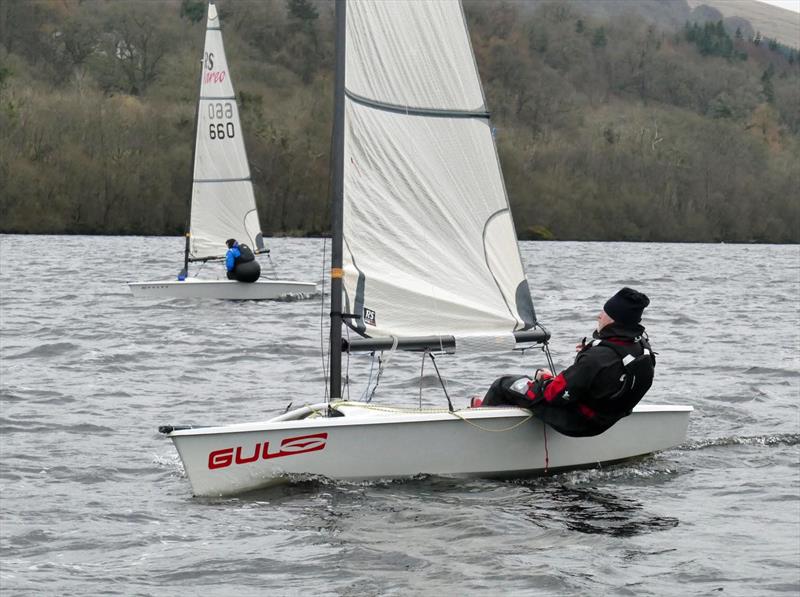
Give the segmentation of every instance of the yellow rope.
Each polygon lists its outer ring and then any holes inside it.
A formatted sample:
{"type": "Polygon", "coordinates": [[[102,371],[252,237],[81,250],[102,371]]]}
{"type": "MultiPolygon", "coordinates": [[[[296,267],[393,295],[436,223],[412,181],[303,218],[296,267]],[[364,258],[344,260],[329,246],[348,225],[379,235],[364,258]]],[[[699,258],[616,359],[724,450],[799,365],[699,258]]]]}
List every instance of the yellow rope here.
{"type": "Polygon", "coordinates": [[[432,414],[441,413],[446,413],[451,412],[446,409],[436,409],[430,408],[422,409],[414,407],[410,407],[406,408],[402,407],[384,406],[380,406],[371,404],[349,401],[339,401],[331,404],[332,407],[341,406],[345,406],[363,408],[369,410],[373,410],[382,412],[401,413],[414,413],[423,412],[432,414]]]}
{"type": "Polygon", "coordinates": [[[451,413],[458,418],[472,426],[477,428],[483,431],[492,432],[505,432],[513,430],[528,422],[533,416],[533,414],[529,414],[526,418],[519,422],[509,427],[502,429],[492,429],[486,428],[463,417],[455,412],[451,413]]]}
{"type": "Polygon", "coordinates": [[[444,409],[434,409],[430,408],[426,409],[391,407],[384,407],[368,404],[357,403],[355,402],[342,401],[331,404],[334,407],[341,405],[356,407],[383,412],[404,413],[410,413],[423,412],[431,414],[450,414],[462,421],[480,430],[490,432],[506,432],[511,431],[525,424],[533,417],[532,413],[519,422],[509,427],[501,429],[492,429],[485,427],[467,419],[455,411],[451,411],[444,409]]]}

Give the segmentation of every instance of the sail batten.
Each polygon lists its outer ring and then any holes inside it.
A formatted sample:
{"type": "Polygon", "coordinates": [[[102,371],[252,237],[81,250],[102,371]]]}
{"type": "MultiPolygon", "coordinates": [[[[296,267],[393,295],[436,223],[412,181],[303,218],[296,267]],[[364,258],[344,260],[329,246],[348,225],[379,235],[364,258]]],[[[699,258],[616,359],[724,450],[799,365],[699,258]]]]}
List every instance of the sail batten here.
{"type": "Polygon", "coordinates": [[[344,105],[345,140],[344,163],[344,281],[346,309],[359,317],[348,324],[364,336],[502,336],[534,326],[535,315],[523,269],[488,114],[461,7],[457,0],[433,1],[362,0],[348,4],[346,73],[344,105]]]}
{"type": "Polygon", "coordinates": [[[264,247],[243,137],[238,107],[225,53],[216,5],[210,2],[208,13],[197,116],[197,124],[190,224],[190,255],[194,260],[217,255],[225,251],[225,240],[233,237],[257,250],[264,247]]]}
{"type": "Polygon", "coordinates": [[[373,108],[400,113],[407,115],[432,116],[469,118],[489,118],[490,114],[486,111],[481,110],[477,111],[415,107],[388,103],[369,99],[345,90],[346,97],[357,103],[365,105],[373,108]]]}

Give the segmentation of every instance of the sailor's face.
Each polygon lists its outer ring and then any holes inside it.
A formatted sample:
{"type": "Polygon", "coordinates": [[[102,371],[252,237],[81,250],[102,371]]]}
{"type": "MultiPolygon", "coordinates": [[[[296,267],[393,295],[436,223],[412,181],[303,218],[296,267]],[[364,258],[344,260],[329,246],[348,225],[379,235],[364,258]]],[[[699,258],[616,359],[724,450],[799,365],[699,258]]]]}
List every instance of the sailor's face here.
{"type": "Polygon", "coordinates": [[[603,310],[601,310],[597,317],[597,324],[596,328],[598,332],[608,325],[615,321],[603,310]]]}

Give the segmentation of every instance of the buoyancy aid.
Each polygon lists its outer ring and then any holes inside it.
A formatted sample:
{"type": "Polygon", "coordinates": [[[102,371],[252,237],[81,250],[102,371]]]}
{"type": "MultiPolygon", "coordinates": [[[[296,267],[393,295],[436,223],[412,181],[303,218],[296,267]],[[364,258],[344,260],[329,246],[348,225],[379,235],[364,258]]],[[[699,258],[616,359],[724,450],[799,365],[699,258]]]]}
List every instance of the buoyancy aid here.
{"type": "Polygon", "coordinates": [[[260,265],[256,259],[252,250],[246,244],[238,244],[240,256],[236,258],[233,272],[236,280],[240,282],[252,283],[259,279],[261,271],[260,265]]]}
{"type": "Polygon", "coordinates": [[[607,416],[619,415],[614,422],[622,417],[627,416],[643,397],[652,385],[654,377],[655,357],[648,341],[644,338],[639,338],[633,341],[641,347],[642,355],[634,356],[625,346],[601,339],[597,339],[592,342],[592,346],[602,346],[613,350],[620,359],[625,371],[621,379],[621,386],[614,394],[602,400],[594,401],[592,405],[598,412],[607,416]]]}
{"type": "Polygon", "coordinates": [[[239,243],[238,247],[240,254],[240,256],[236,258],[235,263],[237,265],[240,263],[246,263],[255,260],[255,256],[252,250],[245,244],[239,243]]]}
{"type": "Polygon", "coordinates": [[[511,404],[530,409],[537,417],[562,434],[574,437],[594,436],[604,432],[624,417],[628,415],[652,385],[654,374],[655,356],[645,336],[626,339],[621,344],[610,339],[596,339],[586,345],[585,351],[602,346],[612,350],[616,360],[610,354],[608,360],[618,364],[619,385],[609,384],[607,390],[595,389],[600,394],[571,393],[564,372],[555,377],[544,376],[538,381],[526,376],[511,375],[498,378],[488,390],[483,400],[485,406],[511,404]]]}
{"type": "Polygon", "coordinates": [[[636,338],[633,342],[626,345],[617,344],[608,340],[596,339],[587,348],[602,346],[613,350],[620,360],[623,371],[618,389],[610,394],[598,397],[587,396],[573,397],[558,406],[552,406],[543,400],[535,401],[531,409],[541,419],[560,433],[574,437],[585,437],[598,435],[606,431],[621,419],[630,414],[634,406],[641,400],[652,384],[654,375],[655,357],[646,338],[636,338]],[[642,354],[637,356],[630,351],[633,346],[640,346],[642,354]]]}

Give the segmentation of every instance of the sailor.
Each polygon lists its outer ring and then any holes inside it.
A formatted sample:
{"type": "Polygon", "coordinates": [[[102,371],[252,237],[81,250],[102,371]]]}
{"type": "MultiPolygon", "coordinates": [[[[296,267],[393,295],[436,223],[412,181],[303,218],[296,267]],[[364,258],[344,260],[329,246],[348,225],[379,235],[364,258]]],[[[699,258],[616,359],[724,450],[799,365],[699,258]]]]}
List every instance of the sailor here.
{"type": "Polygon", "coordinates": [[[260,277],[260,265],[256,259],[252,250],[245,244],[239,244],[236,240],[231,238],[226,241],[228,249],[226,256],[226,270],[227,278],[231,280],[236,280],[240,282],[255,282],[260,277]]]}
{"type": "Polygon", "coordinates": [[[474,398],[472,406],[516,405],[531,409],[534,414],[559,432],[574,437],[598,435],[629,414],[651,386],[654,372],[655,360],[645,329],[640,323],[643,311],[650,303],[647,295],[625,286],[608,300],[599,314],[592,341],[586,344],[586,338],[576,346],[577,355],[573,364],[555,377],[548,369],[539,369],[533,377],[505,376],[496,380],[489,389],[481,404],[474,398]]]}

